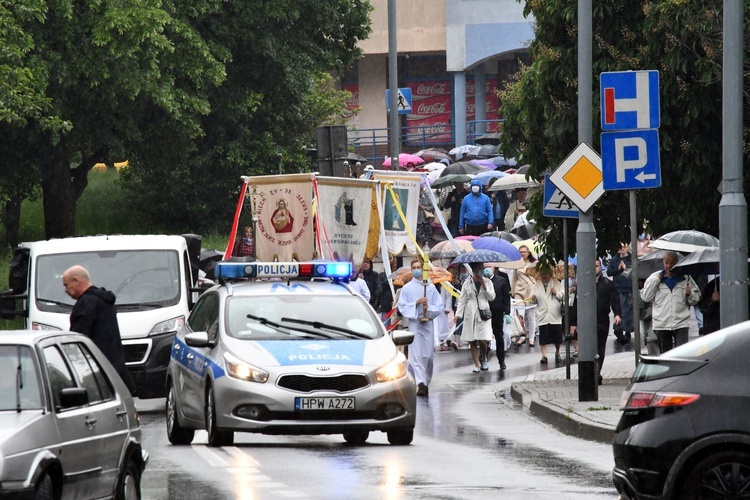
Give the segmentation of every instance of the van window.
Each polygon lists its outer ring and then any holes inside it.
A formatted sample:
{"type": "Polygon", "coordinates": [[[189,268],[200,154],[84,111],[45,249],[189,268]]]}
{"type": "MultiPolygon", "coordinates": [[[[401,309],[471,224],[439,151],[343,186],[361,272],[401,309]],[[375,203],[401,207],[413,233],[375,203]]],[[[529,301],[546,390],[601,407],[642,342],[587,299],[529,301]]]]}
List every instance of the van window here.
{"type": "Polygon", "coordinates": [[[40,311],[68,313],[75,302],[65,294],[61,276],[71,266],[80,265],[87,269],[95,286],[105,288],[115,294],[117,308],[127,306],[129,310],[150,309],[157,307],[176,305],[185,291],[181,286],[179,254],[176,250],[119,250],[117,251],[84,252],[44,255],[37,258],[34,288],[37,307],[40,311]]]}

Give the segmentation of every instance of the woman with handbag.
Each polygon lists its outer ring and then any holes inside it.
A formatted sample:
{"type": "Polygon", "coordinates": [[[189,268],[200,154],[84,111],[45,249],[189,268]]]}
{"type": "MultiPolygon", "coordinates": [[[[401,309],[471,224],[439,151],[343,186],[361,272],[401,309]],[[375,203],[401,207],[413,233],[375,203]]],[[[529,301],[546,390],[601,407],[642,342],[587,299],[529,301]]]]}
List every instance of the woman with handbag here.
{"type": "Polygon", "coordinates": [[[490,369],[487,360],[487,349],[493,335],[489,302],[495,298],[495,292],[494,287],[490,279],[484,277],[484,267],[482,263],[471,263],[472,276],[463,282],[456,312],[456,322],[463,320],[462,338],[469,343],[471,353],[475,366],[474,373],[490,369]]]}
{"type": "MultiPolygon", "coordinates": [[[[524,267],[514,272],[514,278],[512,296],[516,301],[521,301],[527,305],[532,305],[531,296],[533,295],[532,288],[536,282],[535,275],[536,258],[532,255],[528,246],[524,245],[518,247],[524,261],[524,267]]],[[[526,307],[523,313],[523,323],[525,331],[514,343],[517,347],[524,344],[528,338],[530,347],[534,347],[535,343],[537,325],[536,310],[534,307],[526,307]]]]}

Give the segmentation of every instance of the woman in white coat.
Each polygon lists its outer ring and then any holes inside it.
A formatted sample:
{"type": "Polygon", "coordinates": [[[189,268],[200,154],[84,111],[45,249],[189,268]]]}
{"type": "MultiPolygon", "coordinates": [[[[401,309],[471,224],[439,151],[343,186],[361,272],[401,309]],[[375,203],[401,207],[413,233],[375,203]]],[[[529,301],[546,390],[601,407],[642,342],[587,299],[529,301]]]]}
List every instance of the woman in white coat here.
{"type": "Polygon", "coordinates": [[[487,361],[487,349],[493,335],[491,320],[482,320],[479,313],[480,308],[489,310],[489,302],[495,298],[495,292],[491,280],[483,276],[484,267],[482,263],[471,263],[473,275],[463,282],[456,312],[456,322],[463,321],[462,339],[469,343],[471,354],[475,364],[474,373],[489,369],[487,361]]]}

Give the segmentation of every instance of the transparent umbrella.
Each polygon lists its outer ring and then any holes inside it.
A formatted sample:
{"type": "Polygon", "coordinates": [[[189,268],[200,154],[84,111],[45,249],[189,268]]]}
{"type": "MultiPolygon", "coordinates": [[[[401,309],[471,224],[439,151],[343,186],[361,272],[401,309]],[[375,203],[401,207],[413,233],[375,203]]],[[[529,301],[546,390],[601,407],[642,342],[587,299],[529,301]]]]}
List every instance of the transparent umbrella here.
{"type": "Polygon", "coordinates": [[[695,230],[678,230],[666,234],[651,242],[650,247],[658,249],[685,252],[693,252],[705,247],[719,247],[719,239],[709,234],[695,230]]]}

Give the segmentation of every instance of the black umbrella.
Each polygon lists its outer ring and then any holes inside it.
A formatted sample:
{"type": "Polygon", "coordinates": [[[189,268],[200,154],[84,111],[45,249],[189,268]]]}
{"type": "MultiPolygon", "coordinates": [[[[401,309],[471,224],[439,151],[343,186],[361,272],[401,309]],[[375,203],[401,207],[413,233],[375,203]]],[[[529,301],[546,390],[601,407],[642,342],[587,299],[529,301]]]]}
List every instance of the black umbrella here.
{"type": "Polygon", "coordinates": [[[473,149],[468,152],[465,156],[471,158],[492,158],[498,156],[498,146],[493,144],[483,144],[485,145],[480,145],[473,149]]]}
{"type": "Polygon", "coordinates": [[[498,132],[499,133],[488,133],[478,137],[474,142],[479,145],[484,145],[488,144],[497,146],[500,145],[501,141],[502,134],[498,132]]]}
{"type": "Polygon", "coordinates": [[[441,173],[439,177],[443,177],[452,174],[475,174],[483,171],[487,171],[488,169],[479,165],[469,162],[462,162],[456,162],[452,164],[447,166],[441,173]]]}
{"type": "Polygon", "coordinates": [[[415,153],[414,154],[424,159],[426,163],[435,162],[439,162],[444,159],[451,160],[450,156],[445,150],[437,148],[427,149],[421,150],[415,153]]]}
{"type": "MultiPolygon", "coordinates": [[[[664,256],[667,252],[667,250],[656,250],[638,259],[638,279],[646,279],[655,272],[663,269],[663,260],[664,256]]],[[[679,254],[681,259],[683,258],[682,254],[679,254]]]]}
{"type": "Polygon", "coordinates": [[[519,239],[530,239],[539,233],[536,229],[536,222],[526,222],[521,225],[512,229],[511,232],[513,234],[519,236],[519,239]]]}

